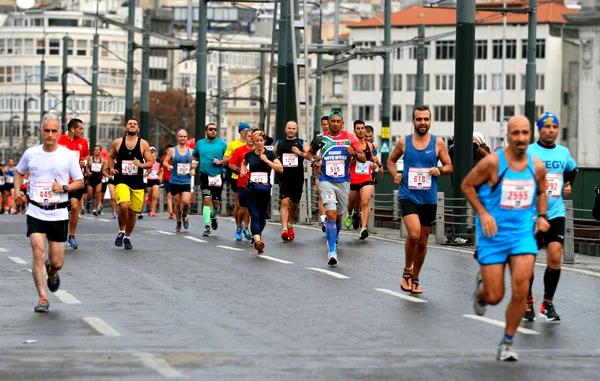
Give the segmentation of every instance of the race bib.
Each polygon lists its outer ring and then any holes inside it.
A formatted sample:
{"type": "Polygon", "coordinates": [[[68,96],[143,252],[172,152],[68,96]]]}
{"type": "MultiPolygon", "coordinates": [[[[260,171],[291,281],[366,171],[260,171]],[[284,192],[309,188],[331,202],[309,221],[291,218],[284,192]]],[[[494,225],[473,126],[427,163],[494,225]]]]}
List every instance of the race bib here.
{"type": "Polygon", "coordinates": [[[524,209],[529,208],[532,204],[535,186],[535,183],[533,179],[521,180],[505,179],[502,181],[501,204],[501,208],[506,209],[524,209]]]}
{"type": "Polygon", "coordinates": [[[134,165],[132,160],[123,160],[121,166],[121,174],[127,176],[137,175],[138,171],[138,166],[134,165]]]}
{"type": "Polygon", "coordinates": [[[548,197],[552,197],[557,198],[561,197],[562,190],[563,184],[563,178],[562,174],[558,173],[547,173],[546,178],[547,182],[547,186],[546,193],[548,197]]]}
{"type": "Polygon", "coordinates": [[[283,153],[282,157],[283,163],[283,167],[298,167],[299,160],[297,155],[292,153],[283,153]]]}
{"type": "Polygon", "coordinates": [[[330,177],[335,178],[340,178],[345,176],[345,160],[328,160],[326,161],[325,170],[325,174],[330,177]]]}
{"type": "Polygon", "coordinates": [[[30,184],[30,187],[32,199],[37,203],[47,205],[47,204],[58,203],[60,200],[60,194],[56,193],[52,191],[52,182],[38,182],[30,184]]]}
{"type": "Polygon", "coordinates": [[[268,182],[268,173],[266,172],[252,172],[250,175],[250,179],[252,182],[259,183],[267,184],[268,182]]]}
{"type": "Polygon", "coordinates": [[[363,163],[361,162],[356,162],[355,173],[361,175],[365,175],[370,174],[370,167],[371,163],[372,162],[368,161],[363,163]]]}
{"type": "Polygon", "coordinates": [[[177,163],[177,174],[180,175],[189,175],[190,173],[190,163],[177,163]]]}
{"type": "Polygon", "coordinates": [[[218,176],[208,176],[208,185],[212,187],[218,187],[222,186],[222,179],[221,175],[216,175],[218,176]]]}
{"type": "Polygon", "coordinates": [[[91,163],[91,171],[96,173],[101,172],[102,167],[102,163],[91,163]]]}
{"type": "Polygon", "coordinates": [[[429,168],[409,168],[408,187],[410,189],[426,190],[431,189],[432,185],[432,177],[430,171],[429,173],[429,168]]]}
{"type": "Polygon", "coordinates": [[[10,184],[14,183],[14,177],[12,176],[6,175],[5,177],[6,183],[10,184]]]}

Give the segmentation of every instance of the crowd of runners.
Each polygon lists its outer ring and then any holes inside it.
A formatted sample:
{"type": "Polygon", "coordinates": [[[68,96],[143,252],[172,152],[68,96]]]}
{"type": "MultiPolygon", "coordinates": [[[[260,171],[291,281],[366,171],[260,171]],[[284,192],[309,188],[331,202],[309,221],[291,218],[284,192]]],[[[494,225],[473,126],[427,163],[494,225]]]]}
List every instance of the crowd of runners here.
{"type": "MultiPolygon", "coordinates": [[[[297,239],[294,228],[305,187],[305,170],[311,166],[318,197],[319,222],[325,235],[327,266],[339,266],[338,247],[342,227],[355,229],[360,240],[368,239],[371,202],[377,180],[387,171],[397,185],[403,223],[407,232],[404,269],[399,277],[399,289],[417,296],[425,291],[421,279],[427,252],[428,240],[436,219],[438,177],[452,173],[452,156],[443,140],[430,132],[432,117],[429,107],[419,106],[412,112],[414,132],[398,139],[385,164],[378,157],[378,147],[373,141],[373,127],[358,119],[347,126],[341,111],[335,109],[321,119],[322,133],[307,141],[300,138],[297,123],[289,120],[282,137],[274,141],[261,130],[242,122],[236,127],[240,137],[228,143],[217,136],[218,126],[213,123],[206,125],[204,139],[194,142],[183,128],[177,132],[177,144],[166,147],[162,155],[139,136],[140,126],[136,119],[128,119],[122,137],[115,139],[109,147],[90,147],[84,137],[84,122],[78,119],[69,120],[66,134],[61,134],[59,118],[50,114],[45,117],[42,127],[42,144],[28,149],[17,164],[12,159],[0,168],[1,211],[14,214],[27,207],[27,232],[33,251],[33,275],[39,298],[34,311],[47,312],[49,308],[46,287],[54,293],[60,286],[59,271],[63,265],[65,245],[77,250],[77,223],[81,213],[102,214],[106,190],[110,195],[110,206],[118,227],[114,246],[133,249],[133,228],[145,209],[149,219],[156,216],[161,186],[165,189],[168,215],[176,232],[189,230],[195,182],[200,184],[198,211],[203,217],[202,235],[208,237],[218,231],[224,187],[228,185],[233,195],[235,228],[230,234],[235,241],[250,241],[259,255],[268,250],[263,235],[271,206],[272,184],[279,184],[281,239],[289,243],[297,239]],[[396,163],[402,158],[401,170],[396,163]]],[[[475,313],[483,316],[487,305],[497,304],[503,299],[505,266],[510,270],[512,296],[506,314],[506,328],[498,349],[498,360],[518,360],[511,346],[521,319],[534,320],[536,316],[532,293],[534,257],[542,246],[547,250],[547,267],[544,274],[544,296],[539,316],[551,321],[560,321],[552,300],[559,280],[565,228],[564,196],[570,195],[577,168],[567,148],[556,143],[559,133],[559,119],[547,111],[538,121],[539,140],[532,144],[528,118],[517,116],[508,121],[507,146],[493,153],[479,148],[485,143],[482,135],[473,136],[479,155],[473,168],[461,184],[464,195],[476,213],[476,256],[480,266],[473,298],[475,313]]]]}

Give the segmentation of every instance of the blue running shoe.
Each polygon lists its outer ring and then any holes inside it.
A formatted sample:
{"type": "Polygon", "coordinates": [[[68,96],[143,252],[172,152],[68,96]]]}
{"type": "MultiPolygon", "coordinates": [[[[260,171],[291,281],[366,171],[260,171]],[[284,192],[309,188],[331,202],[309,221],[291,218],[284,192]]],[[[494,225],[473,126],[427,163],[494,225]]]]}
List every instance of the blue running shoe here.
{"type": "Polygon", "coordinates": [[[237,228],[234,234],[234,237],[236,241],[241,241],[243,239],[243,235],[242,228],[237,228]]]}
{"type": "Polygon", "coordinates": [[[125,237],[123,240],[124,248],[126,250],[131,250],[133,247],[131,243],[130,239],[125,237]]]}
{"type": "Polygon", "coordinates": [[[38,300],[38,304],[34,307],[34,312],[41,313],[45,313],[49,311],[49,303],[47,298],[41,298],[38,300]]]}
{"type": "Polygon", "coordinates": [[[243,228],[242,232],[246,240],[251,241],[253,240],[253,237],[250,231],[246,226],[245,228],[243,228]]]}
{"type": "Polygon", "coordinates": [[[119,247],[123,246],[123,241],[125,234],[124,232],[119,232],[115,240],[115,246],[119,247]]]}
{"type": "Polygon", "coordinates": [[[78,249],[78,243],[75,237],[74,236],[70,236],[68,239],[68,245],[73,249],[78,249]]]}

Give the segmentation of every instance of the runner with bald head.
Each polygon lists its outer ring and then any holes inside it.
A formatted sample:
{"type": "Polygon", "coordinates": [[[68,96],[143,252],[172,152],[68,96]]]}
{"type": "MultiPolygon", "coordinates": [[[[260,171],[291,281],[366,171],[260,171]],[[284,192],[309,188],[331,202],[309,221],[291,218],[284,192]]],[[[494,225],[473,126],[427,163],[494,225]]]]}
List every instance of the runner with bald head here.
{"type": "Polygon", "coordinates": [[[477,275],[474,297],[474,309],[477,316],[485,314],[487,304],[497,305],[504,298],[504,274],[507,263],[510,270],[512,296],[506,311],[506,322],[504,334],[498,348],[497,359],[503,361],[517,361],[518,357],[512,348],[513,339],[525,310],[528,291],[537,252],[537,247],[534,234],[539,231],[548,231],[549,225],[546,215],[547,208],[546,187],[546,171],[543,163],[527,152],[531,135],[528,119],[522,116],[516,116],[509,119],[507,135],[508,146],[482,159],[463,180],[461,188],[465,196],[477,214],[476,224],[477,256],[480,266],[480,271],[477,275]]]}

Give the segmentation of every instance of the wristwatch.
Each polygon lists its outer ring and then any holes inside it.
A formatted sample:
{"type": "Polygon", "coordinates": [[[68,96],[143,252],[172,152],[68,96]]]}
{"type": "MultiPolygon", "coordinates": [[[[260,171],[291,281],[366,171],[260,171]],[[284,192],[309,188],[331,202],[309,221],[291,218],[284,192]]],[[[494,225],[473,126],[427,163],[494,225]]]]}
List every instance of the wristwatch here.
{"type": "Polygon", "coordinates": [[[67,193],[69,192],[68,187],[68,185],[62,185],[63,193],[67,193]]]}

